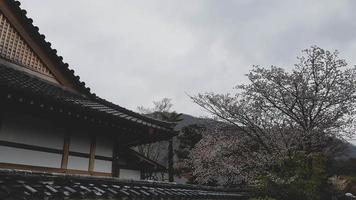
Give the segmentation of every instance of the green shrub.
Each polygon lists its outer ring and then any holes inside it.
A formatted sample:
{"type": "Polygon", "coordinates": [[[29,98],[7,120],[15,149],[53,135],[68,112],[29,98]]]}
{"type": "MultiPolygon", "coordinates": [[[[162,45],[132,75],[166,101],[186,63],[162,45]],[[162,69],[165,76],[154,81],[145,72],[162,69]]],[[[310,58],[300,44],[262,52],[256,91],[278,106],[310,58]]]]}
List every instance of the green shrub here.
{"type": "Polygon", "coordinates": [[[279,161],[273,166],[269,172],[259,178],[258,183],[258,188],[255,195],[257,198],[266,197],[279,200],[320,200],[320,199],[325,200],[330,198],[329,187],[327,183],[326,164],[326,158],[320,153],[307,154],[303,152],[297,152],[290,156],[279,161]]]}

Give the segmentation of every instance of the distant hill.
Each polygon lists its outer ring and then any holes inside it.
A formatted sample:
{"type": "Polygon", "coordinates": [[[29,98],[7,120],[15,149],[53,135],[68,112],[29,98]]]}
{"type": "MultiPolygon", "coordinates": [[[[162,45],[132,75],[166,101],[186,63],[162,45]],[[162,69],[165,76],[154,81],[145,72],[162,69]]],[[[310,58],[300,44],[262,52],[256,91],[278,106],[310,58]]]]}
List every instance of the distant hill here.
{"type": "Polygon", "coordinates": [[[183,127],[188,126],[194,124],[205,124],[213,123],[214,120],[210,119],[197,117],[190,115],[186,114],[182,114],[182,118],[183,120],[178,123],[175,129],[177,130],[181,130],[183,127]]]}
{"type": "Polygon", "coordinates": [[[348,143],[347,146],[345,153],[338,158],[345,159],[356,158],[356,146],[354,144],[348,143]]]}

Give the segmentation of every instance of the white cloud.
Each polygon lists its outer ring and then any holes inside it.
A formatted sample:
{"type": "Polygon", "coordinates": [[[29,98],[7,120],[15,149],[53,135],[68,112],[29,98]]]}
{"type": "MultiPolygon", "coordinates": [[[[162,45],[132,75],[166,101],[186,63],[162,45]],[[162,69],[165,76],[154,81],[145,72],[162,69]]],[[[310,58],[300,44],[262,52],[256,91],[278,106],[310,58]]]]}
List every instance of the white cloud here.
{"type": "Polygon", "coordinates": [[[355,1],[340,0],[336,1],[323,1],[311,0],[297,1],[275,0],[270,1],[240,0],[214,1],[210,0],[182,1],[172,1],[158,0],[150,1],[138,0],[122,1],[114,0],[98,1],[92,0],[60,1],[22,0],[22,6],[47,38],[70,65],[92,89],[97,94],[127,108],[134,109],[139,105],[150,105],[152,101],[164,97],[173,98],[176,111],[198,115],[202,114],[201,110],[191,102],[185,93],[194,94],[207,91],[228,92],[236,85],[247,80],[244,76],[253,64],[287,66],[292,66],[301,50],[315,44],[325,48],[340,50],[343,56],[351,63],[355,63],[356,37],[356,14],[353,10],[355,1]]]}

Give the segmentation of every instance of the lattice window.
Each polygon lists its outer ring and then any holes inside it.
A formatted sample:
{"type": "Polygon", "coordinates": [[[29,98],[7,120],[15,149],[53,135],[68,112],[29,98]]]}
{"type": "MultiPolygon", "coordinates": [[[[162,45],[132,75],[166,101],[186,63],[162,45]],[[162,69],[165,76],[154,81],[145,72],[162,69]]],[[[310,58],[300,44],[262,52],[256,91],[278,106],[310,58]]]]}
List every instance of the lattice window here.
{"type": "Polygon", "coordinates": [[[0,13],[0,56],[15,63],[31,69],[51,77],[54,77],[52,73],[50,72],[39,58],[33,51],[20,35],[10,23],[2,13],[0,13]]]}

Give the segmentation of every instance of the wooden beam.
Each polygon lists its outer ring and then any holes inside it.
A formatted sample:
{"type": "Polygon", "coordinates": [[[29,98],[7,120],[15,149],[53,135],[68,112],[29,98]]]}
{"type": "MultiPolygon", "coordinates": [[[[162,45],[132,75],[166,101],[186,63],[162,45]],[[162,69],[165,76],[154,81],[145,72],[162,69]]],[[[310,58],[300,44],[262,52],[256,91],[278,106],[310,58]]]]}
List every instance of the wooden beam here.
{"type": "Polygon", "coordinates": [[[67,134],[64,139],[63,147],[63,151],[61,165],[61,169],[67,169],[68,164],[69,152],[70,140],[70,136],[71,135],[67,134]]]}
{"type": "Polygon", "coordinates": [[[17,148],[30,150],[37,151],[45,152],[47,153],[62,154],[63,152],[62,150],[49,148],[40,146],[31,145],[19,143],[13,142],[11,142],[0,140],[0,146],[4,146],[17,148]]]}
{"type": "MultiPolygon", "coordinates": [[[[24,144],[20,143],[6,141],[0,140],[0,146],[5,146],[10,147],[23,149],[37,151],[49,153],[60,154],[64,154],[64,146],[63,144],[63,149],[59,150],[60,149],[56,149],[45,147],[33,145],[24,144]]],[[[69,150],[68,155],[73,156],[85,158],[90,158],[90,154],[88,153],[84,153],[72,151],[70,151],[69,150]]],[[[112,161],[112,157],[105,156],[95,155],[95,159],[100,160],[108,161],[112,161]]]]}
{"type": "Polygon", "coordinates": [[[12,169],[25,170],[42,172],[55,173],[59,173],[76,174],[85,175],[104,176],[111,177],[111,173],[97,172],[94,171],[89,173],[88,171],[80,170],[69,169],[65,169],[46,167],[42,167],[27,165],[20,164],[6,163],[1,163],[0,161],[0,168],[5,169],[12,169]]]}
{"type": "Polygon", "coordinates": [[[90,151],[89,161],[89,165],[88,170],[90,173],[94,171],[95,159],[96,143],[96,138],[93,136],[91,140],[90,151]]]}

